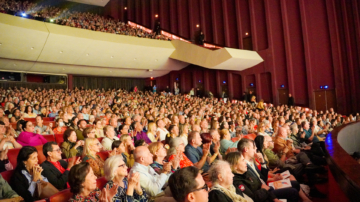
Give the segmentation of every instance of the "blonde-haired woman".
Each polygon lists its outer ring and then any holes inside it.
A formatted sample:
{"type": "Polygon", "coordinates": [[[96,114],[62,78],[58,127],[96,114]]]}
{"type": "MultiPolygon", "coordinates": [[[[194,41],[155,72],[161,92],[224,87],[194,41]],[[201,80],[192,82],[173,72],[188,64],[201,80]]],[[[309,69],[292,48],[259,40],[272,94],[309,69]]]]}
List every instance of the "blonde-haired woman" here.
{"type": "Polygon", "coordinates": [[[264,108],[264,101],[262,98],[258,103],[256,107],[256,109],[263,110],[264,108]]]}
{"type": "Polygon", "coordinates": [[[95,175],[99,178],[104,176],[104,169],[103,171],[104,164],[104,160],[99,157],[101,156],[97,155],[97,152],[100,152],[102,146],[98,140],[99,139],[93,138],[86,138],[85,141],[83,153],[83,162],[88,162],[90,165],[95,175]]]}
{"type": "Polygon", "coordinates": [[[266,122],[263,122],[259,123],[259,124],[257,128],[257,135],[268,136],[270,136],[264,131],[266,130],[265,123],[266,122]]]}
{"type": "Polygon", "coordinates": [[[127,178],[128,174],[127,167],[121,155],[116,155],[111,157],[110,157],[105,161],[104,168],[105,177],[108,181],[105,187],[108,186],[111,188],[115,185],[118,185],[117,192],[113,198],[113,201],[124,201],[143,202],[148,202],[147,196],[145,190],[141,188],[140,183],[140,173],[132,173],[129,178],[127,178]]]}
{"type": "Polygon", "coordinates": [[[154,122],[152,122],[148,124],[148,130],[147,135],[149,139],[153,142],[158,142],[160,138],[160,133],[161,132],[157,131],[156,123],[154,122]]]}
{"type": "Polygon", "coordinates": [[[180,133],[179,137],[182,138],[183,141],[185,146],[188,144],[188,138],[189,128],[189,124],[182,124],[184,125],[180,125],[179,131],[180,129],[180,133]]]}

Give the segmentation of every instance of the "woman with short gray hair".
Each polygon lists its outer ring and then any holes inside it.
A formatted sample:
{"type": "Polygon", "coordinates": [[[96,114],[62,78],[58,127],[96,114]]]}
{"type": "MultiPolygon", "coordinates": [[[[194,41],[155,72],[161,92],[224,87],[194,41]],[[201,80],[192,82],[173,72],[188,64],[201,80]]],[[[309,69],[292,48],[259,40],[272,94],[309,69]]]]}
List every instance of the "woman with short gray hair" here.
{"type": "Polygon", "coordinates": [[[219,160],[214,162],[208,172],[209,174],[210,179],[213,185],[210,192],[209,193],[209,202],[252,202],[253,200],[244,194],[245,197],[242,196],[237,194],[236,190],[233,184],[233,179],[234,175],[231,170],[230,165],[227,161],[219,160]]]}
{"type": "Polygon", "coordinates": [[[114,185],[118,185],[118,189],[116,194],[113,198],[113,201],[128,202],[128,201],[137,202],[148,202],[147,196],[145,190],[142,189],[140,185],[140,177],[139,173],[132,173],[129,178],[125,178],[128,174],[127,167],[121,155],[116,155],[111,157],[110,157],[105,161],[104,168],[104,172],[106,180],[108,180],[107,185],[106,183],[105,188],[108,184],[111,189],[114,185]]]}

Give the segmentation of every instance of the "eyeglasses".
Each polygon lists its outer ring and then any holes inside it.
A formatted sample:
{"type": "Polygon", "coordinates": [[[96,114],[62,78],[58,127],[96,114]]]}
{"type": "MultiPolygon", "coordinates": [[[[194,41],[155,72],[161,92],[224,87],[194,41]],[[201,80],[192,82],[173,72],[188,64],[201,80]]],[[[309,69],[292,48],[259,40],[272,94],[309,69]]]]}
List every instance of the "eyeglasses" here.
{"type": "Polygon", "coordinates": [[[206,183],[205,183],[203,187],[190,191],[191,192],[202,191],[200,190],[205,189],[207,192],[209,189],[206,183]]]}
{"type": "Polygon", "coordinates": [[[56,150],[53,150],[53,152],[61,152],[61,149],[60,148],[56,150]]]}

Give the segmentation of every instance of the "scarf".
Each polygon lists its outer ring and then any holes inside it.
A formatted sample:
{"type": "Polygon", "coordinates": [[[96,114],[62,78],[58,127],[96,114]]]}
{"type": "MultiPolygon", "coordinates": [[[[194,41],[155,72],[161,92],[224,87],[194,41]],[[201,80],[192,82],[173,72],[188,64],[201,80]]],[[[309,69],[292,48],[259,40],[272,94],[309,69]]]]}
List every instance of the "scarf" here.
{"type": "Polygon", "coordinates": [[[218,190],[222,192],[228,196],[233,202],[247,202],[247,200],[243,197],[239,195],[236,194],[236,189],[232,184],[229,189],[227,189],[217,183],[214,183],[211,189],[212,190],[218,190]]]}

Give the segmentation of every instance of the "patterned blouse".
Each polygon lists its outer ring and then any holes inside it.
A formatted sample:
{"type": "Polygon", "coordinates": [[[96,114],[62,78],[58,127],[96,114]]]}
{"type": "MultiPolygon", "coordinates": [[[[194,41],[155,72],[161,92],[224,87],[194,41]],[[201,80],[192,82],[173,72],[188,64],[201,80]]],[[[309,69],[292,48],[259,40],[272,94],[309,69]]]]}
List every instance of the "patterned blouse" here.
{"type": "MultiPolygon", "coordinates": [[[[134,189],[134,191],[133,196],[128,196],[126,193],[128,185],[128,181],[127,178],[124,178],[123,181],[125,188],[118,186],[118,191],[114,197],[113,200],[113,202],[148,202],[147,195],[144,189],[142,189],[143,194],[142,195],[138,195],[134,189]]],[[[112,188],[114,184],[112,180],[110,180],[105,186],[109,185],[109,188],[112,188]]]]}
{"type": "Polygon", "coordinates": [[[99,188],[96,188],[94,191],[90,192],[90,194],[86,197],[82,196],[78,194],[74,195],[73,197],[69,199],[69,202],[98,202],[100,200],[100,196],[101,192],[99,188]]]}
{"type": "MultiPolygon", "coordinates": [[[[160,175],[162,170],[163,170],[163,165],[155,161],[151,164],[150,165],[155,171],[157,173],[160,175]]],[[[173,174],[177,169],[172,168],[171,170],[173,174]]]]}
{"type": "MultiPolygon", "coordinates": [[[[182,157],[180,161],[180,168],[188,167],[189,166],[193,166],[193,164],[187,157],[184,153],[182,153],[182,157]]],[[[170,156],[168,160],[171,161],[175,156],[175,154],[174,154],[170,156]]]]}
{"type": "Polygon", "coordinates": [[[82,161],[84,162],[88,162],[90,165],[93,171],[97,178],[103,177],[104,175],[104,160],[102,160],[100,156],[97,155],[94,157],[90,155],[86,155],[83,159],[82,161]]]}

